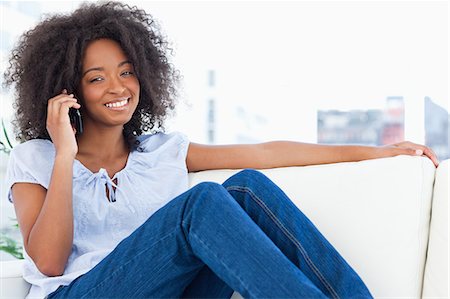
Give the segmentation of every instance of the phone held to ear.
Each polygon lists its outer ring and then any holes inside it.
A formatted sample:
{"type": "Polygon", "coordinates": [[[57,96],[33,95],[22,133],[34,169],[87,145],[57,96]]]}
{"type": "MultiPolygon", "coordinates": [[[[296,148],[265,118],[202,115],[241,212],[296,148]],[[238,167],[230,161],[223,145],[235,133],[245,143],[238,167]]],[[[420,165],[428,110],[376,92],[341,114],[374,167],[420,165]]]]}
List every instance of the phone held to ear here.
{"type": "Polygon", "coordinates": [[[78,109],[73,108],[69,108],[69,116],[71,124],[75,127],[76,131],[76,135],[78,135],[82,134],[83,130],[82,120],[81,115],[78,109]]]}

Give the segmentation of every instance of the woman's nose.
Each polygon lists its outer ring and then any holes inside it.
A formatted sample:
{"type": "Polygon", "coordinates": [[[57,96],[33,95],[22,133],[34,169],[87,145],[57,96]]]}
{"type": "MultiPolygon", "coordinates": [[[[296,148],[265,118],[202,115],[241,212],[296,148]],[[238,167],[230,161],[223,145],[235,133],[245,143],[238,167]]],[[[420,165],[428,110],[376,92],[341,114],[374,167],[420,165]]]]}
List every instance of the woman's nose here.
{"type": "Polygon", "coordinates": [[[123,84],[123,82],[121,82],[120,78],[119,78],[112,76],[109,81],[108,92],[112,93],[119,94],[123,93],[126,87],[123,84]]]}

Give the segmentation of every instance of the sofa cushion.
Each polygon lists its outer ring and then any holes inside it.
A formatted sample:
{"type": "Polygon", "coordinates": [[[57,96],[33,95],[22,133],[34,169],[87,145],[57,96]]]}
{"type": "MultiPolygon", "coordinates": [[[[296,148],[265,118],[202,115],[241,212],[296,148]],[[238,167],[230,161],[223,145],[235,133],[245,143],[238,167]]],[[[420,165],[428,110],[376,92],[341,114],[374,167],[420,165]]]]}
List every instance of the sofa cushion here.
{"type": "Polygon", "coordinates": [[[426,266],[424,279],[423,298],[450,298],[449,281],[449,271],[450,267],[449,260],[449,182],[450,160],[446,160],[441,163],[437,169],[433,195],[432,212],[430,230],[430,235],[426,266]]]}
{"type": "MultiPolygon", "coordinates": [[[[399,156],[395,157],[357,162],[263,170],[265,174],[281,187],[293,201],[316,225],[319,229],[361,276],[374,296],[388,298],[411,297],[420,297],[421,292],[429,228],[432,189],[435,169],[431,161],[423,157],[399,156]]],[[[190,186],[203,181],[221,182],[239,170],[214,170],[190,174],[190,186]]]]}
{"type": "Polygon", "coordinates": [[[22,277],[22,270],[23,260],[13,260],[9,261],[1,261],[0,274],[1,281],[0,294],[0,298],[24,298],[28,293],[30,286],[22,277]]]}

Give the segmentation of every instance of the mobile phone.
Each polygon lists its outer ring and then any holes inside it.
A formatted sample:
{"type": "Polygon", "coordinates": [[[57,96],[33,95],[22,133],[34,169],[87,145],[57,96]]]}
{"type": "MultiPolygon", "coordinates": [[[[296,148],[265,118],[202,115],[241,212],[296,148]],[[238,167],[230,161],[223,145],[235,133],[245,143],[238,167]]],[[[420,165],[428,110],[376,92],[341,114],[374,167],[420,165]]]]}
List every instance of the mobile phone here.
{"type": "Polygon", "coordinates": [[[76,135],[78,135],[82,134],[83,130],[82,120],[81,115],[78,109],[73,108],[69,108],[69,116],[71,124],[75,127],[76,131],[76,135]]]}

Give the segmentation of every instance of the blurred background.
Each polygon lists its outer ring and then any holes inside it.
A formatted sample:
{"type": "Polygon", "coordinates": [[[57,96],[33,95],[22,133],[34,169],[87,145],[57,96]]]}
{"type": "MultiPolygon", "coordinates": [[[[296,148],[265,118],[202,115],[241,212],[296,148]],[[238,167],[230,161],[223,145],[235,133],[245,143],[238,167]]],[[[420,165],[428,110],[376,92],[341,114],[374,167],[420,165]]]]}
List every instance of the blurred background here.
{"type": "MultiPolygon", "coordinates": [[[[431,146],[441,160],[449,158],[449,1],[161,1],[122,1],[143,8],[156,19],[174,51],[171,60],[183,76],[178,109],[167,125],[168,131],[182,131],[194,142],[214,144],[262,142],[272,140],[290,140],[315,143],[381,145],[407,140],[431,146]]],[[[0,34],[1,72],[7,68],[10,51],[20,35],[31,28],[48,14],[70,12],[78,7],[82,1],[1,1],[0,5],[1,15],[0,34]]],[[[0,232],[21,240],[17,228],[13,227],[14,209],[7,201],[4,179],[8,156],[5,150],[0,152],[0,203],[1,211],[0,232]]],[[[13,146],[18,143],[13,139],[10,121],[13,117],[12,91],[1,88],[1,115],[13,146]]],[[[0,141],[6,144],[5,134],[0,132],[0,141]]],[[[0,252],[0,259],[9,259],[7,255],[0,252]]]]}

